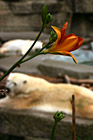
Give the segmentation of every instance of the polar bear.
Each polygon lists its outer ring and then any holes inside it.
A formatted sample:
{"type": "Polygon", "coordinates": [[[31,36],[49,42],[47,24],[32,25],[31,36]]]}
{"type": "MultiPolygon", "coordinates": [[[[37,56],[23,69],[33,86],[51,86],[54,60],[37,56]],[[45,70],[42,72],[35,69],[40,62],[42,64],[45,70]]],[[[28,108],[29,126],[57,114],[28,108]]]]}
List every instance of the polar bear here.
{"type": "MultiPolygon", "coordinates": [[[[12,54],[20,55],[24,55],[31,46],[33,44],[34,40],[28,40],[18,39],[14,39],[16,40],[11,40],[6,42],[1,46],[0,50],[0,54],[5,54],[14,55],[12,54]]],[[[42,48],[43,44],[43,42],[39,41],[37,41],[33,48],[31,52],[34,53],[32,52],[37,52],[38,51],[42,48]]]]}
{"type": "Polygon", "coordinates": [[[28,74],[18,73],[11,73],[8,77],[6,82],[6,86],[9,90],[9,93],[6,98],[1,100],[0,102],[0,106],[4,106],[15,109],[28,109],[30,108],[43,111],[51,112],[62,111],[67,114],[71,114],[72,112],[72,108],[71,103],[72,95],[75,95],[76,114],[77,116],[82,117],[89,118],[93,119],[93,92],[90,90],[86,88],[80,86],[69,84],[58,83],[58,84],[51,83],[41,78],[39,78],[27,75],[28,74]]]}

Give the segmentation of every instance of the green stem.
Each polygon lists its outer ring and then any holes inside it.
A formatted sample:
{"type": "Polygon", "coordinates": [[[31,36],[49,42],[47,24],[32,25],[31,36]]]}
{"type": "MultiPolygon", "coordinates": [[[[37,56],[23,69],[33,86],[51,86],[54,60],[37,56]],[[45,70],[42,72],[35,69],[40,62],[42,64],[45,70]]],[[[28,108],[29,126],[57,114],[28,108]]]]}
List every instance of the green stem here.
{"type": "Polygon", "coordinates": [[[44,54],[46,54],[40,51],[42,51],[46,48],[48,48],[46,47],[50,45],[50,43],[49,41],[46,45],[35,54],[34,55],[29,57],[26,59],[23,60],[23,62],[22,60],[20,64],[25,62],[39,55],[44,54]]]}
{"type": "Polygon", "coordinates": [[[51,136],[51,140],[54,140],[54,136],[57,123],[56,121],[55,121],[53,126],[51,136]]]}
{"type": "Polygon", "coordinates": [[[25,62],[30,60],[31,59],[32,59],[37,56],[42,54],[46,54],[42,52],[41,52],[39,53],[38,53],[22,61],[21,61],[20,65],[21,64],[25,62]]]}
{"type": "Polygon", "coordinates": [[[16,65],[17,67],[19,63],[20,64],[23,59],[24,59],[34,46],[40,36],[44,29],[44,25],[43,25],[40,31],[33,44],[32,45],[24,55],[11,67],[4,75],[0,77],[0,81],[4,79],[10,72],[14,70],[15,67],[16,69],[16,65]]]}

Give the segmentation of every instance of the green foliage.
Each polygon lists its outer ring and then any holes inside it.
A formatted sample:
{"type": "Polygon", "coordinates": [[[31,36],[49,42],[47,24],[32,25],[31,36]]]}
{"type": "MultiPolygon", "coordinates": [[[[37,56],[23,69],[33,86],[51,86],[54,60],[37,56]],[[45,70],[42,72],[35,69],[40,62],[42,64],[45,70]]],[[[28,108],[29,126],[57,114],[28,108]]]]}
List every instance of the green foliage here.
{"type": "Polygon", "coordinates": [[[44,26],[46,27],[48,23],[49,24],[51,21],[52,23],[53,17],[49,12],[48,14],[48,9],[46,5],[44,5],[42,9],[42,14],[41,12],[42,16],[42,21],[44,26]]]}
{"type": "Polygon", "coordinates": [[[57,111],[54,115],[53,117],[55,121],[54,122],[54,123],[51,134],[51,140],[54,140],[54,136],[57,123],[61,121],[61,120],[66,116],[62,114],[64,113],[57,111]]]}
{"type": "Polygon", "coordinates": [[[62,120],[65,116],[64,114],[63,116],[63,112],[61,112],[57,111],[54,115],[54,118],[56,122],[58,122],[62,120]]]}
{"type": "Polygon", "coordinates": [[[42,14],[41,12],[42,16],[42,20],[43,24],[45,24],[47,13],[48,15],[48,9],[46,5],[44,5],[42,9],[42,14]]]}
{"type": "Polygon", "coordinates": [[[52,23],[53,17],[49,12],[46,17],[46,24],[49,24],[51,21],[52,23]]]}

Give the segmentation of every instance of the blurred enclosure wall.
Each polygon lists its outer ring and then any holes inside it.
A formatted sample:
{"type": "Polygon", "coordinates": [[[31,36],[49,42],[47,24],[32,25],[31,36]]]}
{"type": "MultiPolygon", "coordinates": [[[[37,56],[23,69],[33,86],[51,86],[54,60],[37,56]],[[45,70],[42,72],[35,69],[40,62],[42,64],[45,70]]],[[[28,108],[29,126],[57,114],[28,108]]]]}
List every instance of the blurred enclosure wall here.
{"type": "MultiPolygon", "coordinates": [[[[58,27],[62,28],[63,24],[67,21],[69,22],[68,27],[68,31],[72,32],[78,35],[80,35],[84,37],[92,37],[93,35],[93,0],[35,0],[0,0],[0,32],[16,32],[35,31],[39,31],[40,28],[42,24],[41,17],[41,9],[44,4],[48,5],[49,13],[50,11],[54,18],[52,25],[58,26],[58,27]]],[[[47,29],[49,30],[45,30],[45,32],[49,33],[50,28],[47,29]]]]}

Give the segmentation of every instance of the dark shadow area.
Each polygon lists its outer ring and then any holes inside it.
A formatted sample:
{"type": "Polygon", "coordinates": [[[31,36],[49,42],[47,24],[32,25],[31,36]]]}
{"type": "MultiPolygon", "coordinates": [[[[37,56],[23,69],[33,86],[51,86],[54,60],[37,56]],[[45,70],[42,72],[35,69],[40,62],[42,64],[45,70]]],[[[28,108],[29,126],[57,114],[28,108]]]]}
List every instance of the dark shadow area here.
{"type": "Polygon", "coordinates": [[[0,132],[0,140],[24,140],[24,137],[15,136],[7,134],[1,134],[0,132]]]}

